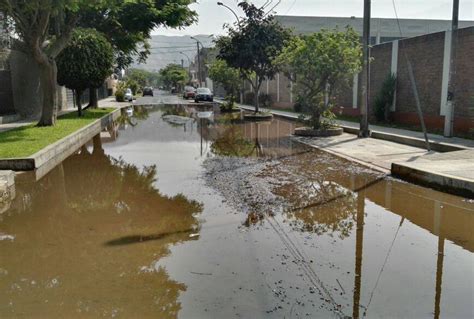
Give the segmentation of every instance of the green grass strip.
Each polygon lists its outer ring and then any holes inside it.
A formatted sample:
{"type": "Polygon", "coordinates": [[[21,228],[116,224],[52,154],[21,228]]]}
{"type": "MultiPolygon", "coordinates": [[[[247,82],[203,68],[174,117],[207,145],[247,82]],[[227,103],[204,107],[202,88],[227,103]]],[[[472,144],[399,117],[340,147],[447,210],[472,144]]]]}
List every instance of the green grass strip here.
{"type": "Polygon", "coordinates": [[[17,128],[4,132],[0,132],[0,158],[22,158],[30,156],[51,144],[82,128],[100,118],[112,112],[115,108],[103,108],[99,109],[89,109],[84,112],[82,117],[78,117],[76,112],[71,112],[58,117],[56,125],[51,127],[38,127],[34,124],[29,125],[17,128]]]}

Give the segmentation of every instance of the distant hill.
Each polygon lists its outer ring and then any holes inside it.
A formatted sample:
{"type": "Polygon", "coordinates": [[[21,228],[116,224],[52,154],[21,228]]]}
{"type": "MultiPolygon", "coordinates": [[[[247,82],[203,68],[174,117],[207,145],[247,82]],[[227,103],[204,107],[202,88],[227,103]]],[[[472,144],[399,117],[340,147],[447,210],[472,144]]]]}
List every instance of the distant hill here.
{"type": "MultiPolygon", "coordinates": [[[[190,38],[190,36],[172,36],[154,35],[150,41],[151,49],[151,53],[145,64],[134,64],[133,67],[153,71],[153,70],[157,71],[164,67],[170,63],[175,63],[180,64],[183,58],[185,68],[188,66],[188,58],[178,52],[182,52],[188,56],[192,62],[197,53],[196,41],[190,38]]],[[[206,35],[196,35],[194,37],[201,41],[205,48],[214,46],[213,39],[206,35]]]]}

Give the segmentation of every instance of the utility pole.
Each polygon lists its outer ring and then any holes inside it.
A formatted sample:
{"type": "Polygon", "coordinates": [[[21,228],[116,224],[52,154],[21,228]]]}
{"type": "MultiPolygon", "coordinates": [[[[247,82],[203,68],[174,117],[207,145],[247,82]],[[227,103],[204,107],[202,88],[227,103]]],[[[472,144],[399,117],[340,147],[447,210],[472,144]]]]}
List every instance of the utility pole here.
{"type": "Polygon", "coordinates": [[[184,59],[181,59],[181,67],[184,68],[184,59]]]}
{"type": "Polygon", "coordinates": [[[360,128],[359,137],[369,137],[368,109],[369,105],[370,75],[370,53],[369,49],[370,41],[370,27],[371,5],[371,0],[364,0],[364,6],[363,29],[363,57],[362,84],[360,116],[360,128]]]}
{"type": "Polygon", "coordinates": [[[446,110],[444,130],[444,137],[453,137],[454,115],[454,109],[455,105],[454,100],[454,95],[455,89],[454,85],[455,63],[457,44],[458,17],[459,15],[459,0],[453,0],[452,23],[450,33],[451,37],[450,54],[449,70],[448,81],[448,88],[446,106],[446,110]]]}
{"type": "Polygon", "coordinates": [[[190,38],[196,41],[197,49],[197,60],[198,68],[197,72],[198,82],[198,87],[202,87],[201,74],[201,64],[200,49],[199,44],[200,46],[200,41],[196,38],[194,37],[192,37],[190,38]]]}

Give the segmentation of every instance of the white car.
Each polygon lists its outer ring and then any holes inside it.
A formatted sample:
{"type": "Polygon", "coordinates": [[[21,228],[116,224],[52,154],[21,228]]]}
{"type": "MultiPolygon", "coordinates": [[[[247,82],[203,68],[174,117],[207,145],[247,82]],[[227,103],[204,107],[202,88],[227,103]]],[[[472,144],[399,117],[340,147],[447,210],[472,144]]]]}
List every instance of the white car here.
{"type": "Polygon", "coordinates": [[[133,101],[133,97],[132,90],[129,88],[127,88],[125,94],[124,98],[125,100],[126,101],[131,102],[133,101]]]}

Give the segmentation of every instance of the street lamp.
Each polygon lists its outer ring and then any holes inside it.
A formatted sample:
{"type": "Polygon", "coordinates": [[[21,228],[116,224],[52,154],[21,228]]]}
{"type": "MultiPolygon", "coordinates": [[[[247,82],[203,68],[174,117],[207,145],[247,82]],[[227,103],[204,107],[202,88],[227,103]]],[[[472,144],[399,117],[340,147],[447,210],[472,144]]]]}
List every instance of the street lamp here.
{"type": "Polygon", "coordinates": [[[187,58],[188,60],[188,69],[189,77],[191,77],[191,60],[188,55],[183,52],[178,52],[187,58]]]}
{"type": "Polygon", "coordinates": [[[228,6],[221,2],[217,2],[218,7],[219,6],[222,6],[226,8],[232,12],[233,13],[237,20],[238,24],[240,24],[240,20],[238,16],[234,10],[228,6]]]}
{"type": "Polygon", "coordinates": [[[200,53],[200,49],[199,45],[200,43],[202,47],[204,47],[200,41],[201,40],[196,39],[195,37],[191,36],[190,38],[196,41],[197,49],[198,71],[197,69],[198,81],[198,85],[200,88],[202,84],[201,79],[201,68],[200,53]]]}

